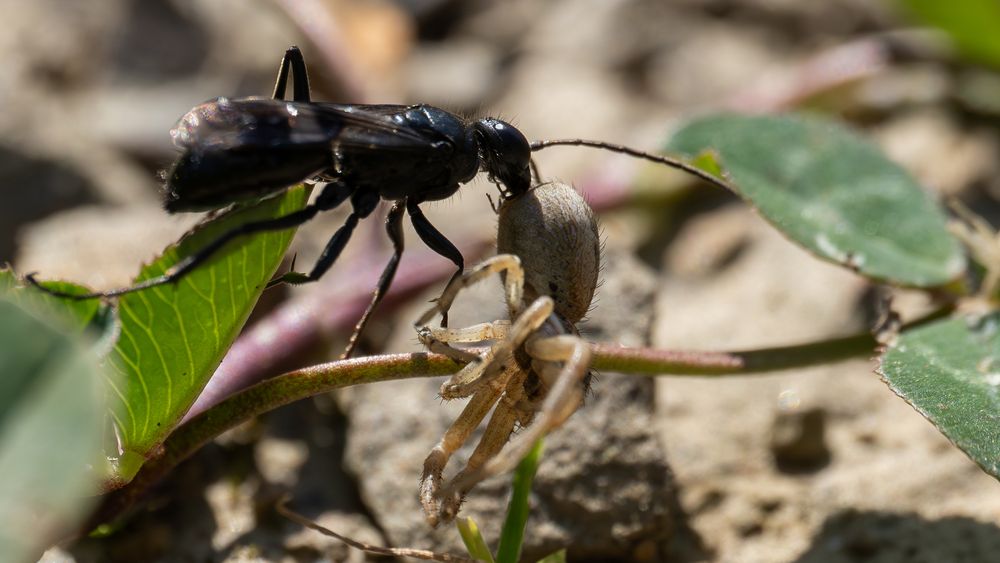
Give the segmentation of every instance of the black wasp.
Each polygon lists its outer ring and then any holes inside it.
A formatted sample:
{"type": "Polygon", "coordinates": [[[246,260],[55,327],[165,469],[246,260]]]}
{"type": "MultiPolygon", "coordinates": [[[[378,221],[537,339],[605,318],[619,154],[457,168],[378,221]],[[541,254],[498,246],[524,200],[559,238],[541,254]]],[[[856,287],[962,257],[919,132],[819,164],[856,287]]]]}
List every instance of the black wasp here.
{"type": "MultiPolygon", "coordinates": [[[[459,250],[427,220],[419,206],[425,202],[448,198],[482,169],[503,188],[505,198],[526,192],[530,185],[530,144],[518,130],[500,119],[486,118],[471,122],[439,108],[426,105],[365,105],[312,102],[304,59],[297,47],[290,47],[282,58],[272,98],[218,98],[191,109],[170,133],[176,146],[184,150],[166,175],[166,210],[172,212],[209,210],[274,194],[307,179],[326,183],[314,201],[302,209],[278,218],[248,223],[232,229],[174,266],[168,273],[127,288],[81,295],[61,295],[76,299],[117,296],[176,281],[205,261],[232,239],[253,233],[293,228],[349,200],[353,211],[332,237],[309,274],[286,275],[281,280],[296,284],[316,281],[334,264],[359,221],[369,216],[382,198],[394,202],[386,220],[386,230],[395,250],[379,281],[374,296],[356,329],[357,336],[391,283],[403,250],[402,223],[404,212],[409,215],[416,233],[433,250],[455,264],[460,275],[465,263],[459,250]],[[289,73],[293,78],[294,99],[284,100],[289,73]]],[[[355,338],[344,355],[350,354],[355,338]]],[[[31,274],[27,280],[37,285],[31,274]]]]}
{"type": "Polygon", "coordinates": [[[168,212],[211,210],[272,195],[308,179],[325,184],[314,201],[300,210],[277,218],[246,223],[226,232],[174,266],[167,273],[126,288],[77,295],[42,288],[30,273],[25,280],[49,293],[72,299],[112,297],[174,282],[203,263],[232,239],[255,233],[293,228],[349,200],[352,210],[344,225],[335,232],[309,274],[289,273],[276,280],[296,284],[316,281],[334,264],[360,220],[369,216],[382,199],[394,202],[386,219],[386,230],[395,251],[380,277],[369,305],[357,325],[344,356],[349,356],[361,331],[393,280],[403,249],[402,219],[408,213],[415,230],[427,246],[456,265],[455,279],[464,270],[464,259],[456,247],[427,220],[419,206],[425,202],[448,198],[483,169],[500,188],[502,197],[511,198],[527,192],[531,184],[531,151],[557,145],[591,146],[625,153],[689,171],[715,184],[718,180],[677,160],[602,142],[573,139],[531,143],[512,125],[494,117],[470,121],[433,106],[339,104],[311,101],[308,77],[301,52],[293,45],[283,56],[271,98],[218,98],[191,109],[170,133],[174,143],[182,152],[166,175],[166,208],[168,212]],[[294,99],[284,99],[289,75],[293,77],[294,99]]]}

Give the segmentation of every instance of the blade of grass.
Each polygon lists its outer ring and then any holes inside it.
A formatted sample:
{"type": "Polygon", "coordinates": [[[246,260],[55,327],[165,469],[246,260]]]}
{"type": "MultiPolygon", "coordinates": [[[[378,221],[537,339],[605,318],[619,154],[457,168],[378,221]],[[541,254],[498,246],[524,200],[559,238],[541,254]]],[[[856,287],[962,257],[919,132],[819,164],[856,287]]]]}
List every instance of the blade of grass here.
{"type": "Polygon", "coordinates": [[[543,449],[543,441],[539,440],[528,455],[520,462],[513,476],[512,492],[506,518],[503,525],[497,551],[497,563],[516,563],[519,559],[524,537],[524,532],[530,510],[529,503],[529,497],[533,479],[538,467],[543,449]]]}
{"type": "Polygon", "coordinates": [[[495,562],[487,544],[482,536],[477,524],[470,516],[466,518],[456,520],[456,526],[469,554],[474,558],[489,563],[495,562]]]}
{"type": "Polygon", "coordinates": [[[566,563],[566,549],[561,549],[542,558],[536,563],[566,563]]]}

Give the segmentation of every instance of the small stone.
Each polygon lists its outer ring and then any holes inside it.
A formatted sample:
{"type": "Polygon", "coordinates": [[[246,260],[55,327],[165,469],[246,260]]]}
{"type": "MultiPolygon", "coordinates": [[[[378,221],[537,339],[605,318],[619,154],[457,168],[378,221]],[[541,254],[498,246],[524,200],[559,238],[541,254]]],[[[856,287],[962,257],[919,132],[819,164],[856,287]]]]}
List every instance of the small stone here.
{"type": "Polygon", "coordinates": [[[779,470],[786,472],[816,471],[829,463],[830,454],[825,437],[826,411],[820,407],[801,411],[779,412],[773,423],[770,448],[779,470]]]}
{"type": "Polygon", "coordinates": [[[271,437],[264,437],[254,446],[254,455],[257,467],[263,477],[270,483],[284,485],[290,487],[294,486],[297,481],[300,468],[307,461],[309,454],[308,444],[301,440],[289,440],[271,437]]]}

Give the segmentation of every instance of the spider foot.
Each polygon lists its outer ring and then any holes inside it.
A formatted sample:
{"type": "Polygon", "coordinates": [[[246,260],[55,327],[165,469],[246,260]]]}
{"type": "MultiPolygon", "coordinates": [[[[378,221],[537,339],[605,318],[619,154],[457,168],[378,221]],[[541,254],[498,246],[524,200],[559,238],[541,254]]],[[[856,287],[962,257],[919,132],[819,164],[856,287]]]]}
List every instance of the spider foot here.
{"type": "Polygon", "coordinates": [[[419,496],[425,518],[429,525],[434,529],[441,521],[440,516],[441,508],[438,496],[441,485],[443,469],[448,457],[442,450],[434,449],[425,460],[423,473],[420,481],[419,496]]]}

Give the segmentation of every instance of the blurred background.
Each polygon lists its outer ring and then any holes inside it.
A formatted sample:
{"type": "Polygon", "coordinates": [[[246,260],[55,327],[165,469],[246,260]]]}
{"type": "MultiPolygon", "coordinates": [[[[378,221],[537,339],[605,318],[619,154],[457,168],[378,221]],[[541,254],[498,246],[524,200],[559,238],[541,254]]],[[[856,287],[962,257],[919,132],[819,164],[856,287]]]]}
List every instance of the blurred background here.
{"type": "MultiPolygon", "coordinates": [[[[283,49],[299,44],[309,65],[314,100],[350,103],[430,103],[469,116],[493,115],[511,121],[531,140],[585,136],[656,151],[683,119],[709,112],[817,111],[852,122],[942,199],[956,197],[989,218],[997,215],[1000,76],[986,64],[998,51],[986,22],[964,21],[982,41],[950,38],[927,23],[926,2],[751,0],[468,0],[105,0],[94,2],[0,0],[5,25],[0,40],[0,262],[104,289],[128,284],[140,266],[199,219],[161,211],[159,174],[176,156],[167,132],[187,109],[214,96],[269,95],[283,49]]],[[[569,545],[571,560],[833,561],[986,560],[1000,549],[1000,487],[885,387],[864,359],[834,366],[744,379],[640,381],[602,373],[588,405],[551,444],[541,470],[529,538],[529,555],[569,545]]],[[[462,551],[454,530],[428,531],[416,504],[416,485],[423,457],[461,405],[439,405],[436,382],[401,382],[360,389],[286,408],[226,436],[184,465],[116,536],[51,550],[45,561],[338,561],[365,557],[275,517],[270,503],[286,490],[304,511],[339,531],[374,543],[462,551]]],[[[606,249],[604,283],[586,333],[591,339],[670,348],[747,349],[852,333],[867,327],[874,316],[874,289],[859,277],[817,261],[782,238],[736,198],[611,154],[565,147],[537,155],[543,174],[573,182],[601,213],[606,249]]],[[[263,346],[252,332],[275,328],[276,314],[316,329],[249,367],[221,367],[260,378],[336,356],[390,250],[378,219],[368,221],[323,284],[268,292],[237,353],[249,354],[263,346]]],[[[388,302],[363,343],[364,352],[418,350],[409,325],[452,268],[409,233],[400,293],[388,302]]],[[[485,196],[496,188],[480,178],[448,200],[428,206],[427,216],[474,261],[489,252],[495,219],[485,196]]],[[[293,246],[300,265],[310,264],[345,215],[339,209],[303,227],[293,246]]],[[[486,284],[455,311],[454,326],[503,314],[499,284],[486,284]]],[[[470,500],[468,510],[494,539],[505,494],[501,479],[470,500]]]]}

